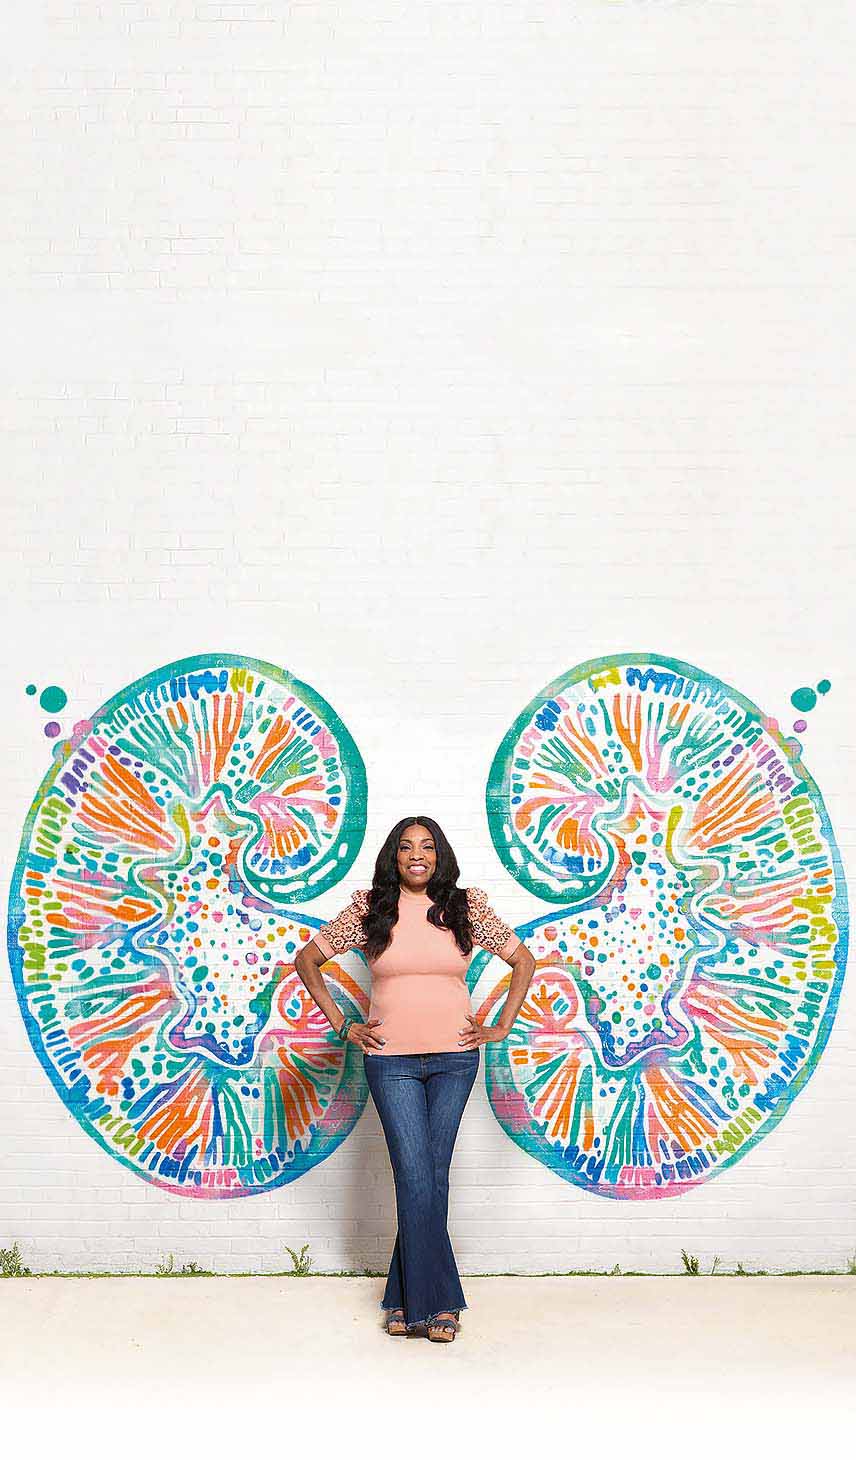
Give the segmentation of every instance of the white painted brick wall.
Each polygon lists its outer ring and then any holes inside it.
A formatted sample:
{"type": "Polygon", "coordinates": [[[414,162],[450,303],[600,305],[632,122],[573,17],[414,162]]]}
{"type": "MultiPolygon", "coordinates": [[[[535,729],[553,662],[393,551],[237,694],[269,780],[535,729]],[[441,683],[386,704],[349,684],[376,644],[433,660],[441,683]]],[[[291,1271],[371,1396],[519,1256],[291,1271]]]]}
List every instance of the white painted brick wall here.
{"type": "MultiPolygon", "coordinates": [[[[369,831],[347,886],[365,884],[386,828],[414,803],[431,809],[452,835],[467,883],[483,885],[512,922],[539,910],[497,865],[484,818],[484,780],[498,741],[531,695],[569,666],[599,654],[651,648],[723,677],[787,725],[791,689],[828,674],[833,689],[810,718],[805,760],[822,790],[849,869],[856,825],[853,773],[853,176],[856,114],[851,61],[856,15],[849,3],[520,3],[375,0],[365,4],[33,3],[6,26],[1,296],[7,341],[0,368],[4,460],[0,554],[6,645],[1,852],[7,890],[23,819],[50,757],[28,681],[67,687],[69,724],[134,678],[175,657],[220,648],[279,662],[315,686],[345,720],[369,767],[369,831]]],[[[682,1247],[727,1266],[838,1267],[856,1247],[856,988],[847,985],[826,1054],[787,1116],[751,1155],[694,1193],[658,1203],[614,1202],[578,1191],[525,1156],[494,1122],[480,1081],[465,1114],[452,1172],[451,1227],[462,1272],[622,1267],[676,1271],[682,1247]]],[[[31,1051],[7,972],[0,989],[3,1136],[0,1246],[17,1240],[33,1268],[151,1268],[167,1252],[226,1271],[288,1267],[286,1248],[309,1242],[317,1269],[386,1267],[395,1231],[392,1183],[381,1129],[371,1103],[343,1147],[306,1177],[265,1197],[208,1203],[169,1196],[128,1173],[87,1138],[61,1104],[31,1051]]]]}

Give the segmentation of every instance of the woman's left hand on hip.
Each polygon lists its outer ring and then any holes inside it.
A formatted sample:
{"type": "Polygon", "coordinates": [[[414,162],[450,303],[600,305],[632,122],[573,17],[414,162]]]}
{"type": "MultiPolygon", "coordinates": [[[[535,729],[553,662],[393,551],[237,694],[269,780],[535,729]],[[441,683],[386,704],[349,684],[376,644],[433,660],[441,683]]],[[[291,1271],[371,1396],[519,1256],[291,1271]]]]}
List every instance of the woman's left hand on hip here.
{"type": "Polygon", "coordinates": [[[459,1030],[459,1043],[462,1048],[476,1048],[483,1044],[505,1038],[505,1031],[495,1027],[480,1024],[473,1014],[468,1014],[466,1027],[459,1030]]]}

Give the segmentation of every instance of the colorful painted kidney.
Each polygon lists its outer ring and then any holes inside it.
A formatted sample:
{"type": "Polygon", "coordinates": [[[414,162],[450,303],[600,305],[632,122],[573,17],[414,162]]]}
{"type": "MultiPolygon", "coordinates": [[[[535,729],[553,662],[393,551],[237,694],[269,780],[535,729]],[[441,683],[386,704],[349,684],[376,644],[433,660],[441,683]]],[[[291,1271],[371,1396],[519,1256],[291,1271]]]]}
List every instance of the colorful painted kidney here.
{"type": "MultiPolygon", "coordinates": [[[[550,685],[518,716],[494,758],[486,793],[489,827],[499,856],[520,885],[558,909],[517,930],[537,957],[536,972],[510,1038],[485,1046],[485,1076],[492,1110],[511,1139],[562,1177],[602,1196],[647,1198],[679,1194],[740,1159],[778,1122],[813,1069],[829,1035],[846,966],[849,909],[841,862],[821,795],[799,759],[800,747],[739,693],[689,664],[655,656],[621,655],[584,662],[550,685]]],[[[491,1020],[509,985],[508,973],[478,1005],[479,1018],[491,1020]]],[[[471,989],[484,978],[488,955],[479,955],[470,968],[471,989]]]]}
{"type": "MultiPolygon", "coordinates": [[[[309,687],[272,665],[225,653],[184,659],[144,676],[113,697],[63,744],[28,813],[12,883],[8,951],[29,1036],[57,1091],[80,1124],[112,1156],[161,1188],[200,1197],[239,1196],[272,1189],[313,1168],[346,1137],[369,1095],[356,1047],[340,1044],[293,969],[293,955],[321,924],[295,908],[340,881],[359,851],[365,830],[366,775],[357,747],[332,708],[309,687]]],[[[361,987],[336,965],[328,976],[344,1010],[364,1019],[369,1003],[361,987]]]]}

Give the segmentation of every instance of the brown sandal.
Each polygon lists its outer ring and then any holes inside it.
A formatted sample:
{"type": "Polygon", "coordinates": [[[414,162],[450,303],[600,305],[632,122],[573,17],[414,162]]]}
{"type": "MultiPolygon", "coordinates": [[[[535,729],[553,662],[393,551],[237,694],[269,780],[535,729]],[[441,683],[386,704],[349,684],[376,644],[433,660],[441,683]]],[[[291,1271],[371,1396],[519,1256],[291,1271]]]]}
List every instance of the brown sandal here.
{"type": "Polygon", "coordinates": [[[452,1342],[460,1327],[458,1319],[454,1317],[444,1316],[435,1316],[428,1322],[427,1329],[429,1340],[437,1342],[452,1342]],[[432,1330],[439,1330],[439,1332],[432,1332],[432,1330]]]}
{"type": "Polygon", "coordinates": [[[393,1336],[406,1335],[407,1333],[404,1309],[390,1309],[387,1314],[386,1327],[387,1333],[393,1336]]]}

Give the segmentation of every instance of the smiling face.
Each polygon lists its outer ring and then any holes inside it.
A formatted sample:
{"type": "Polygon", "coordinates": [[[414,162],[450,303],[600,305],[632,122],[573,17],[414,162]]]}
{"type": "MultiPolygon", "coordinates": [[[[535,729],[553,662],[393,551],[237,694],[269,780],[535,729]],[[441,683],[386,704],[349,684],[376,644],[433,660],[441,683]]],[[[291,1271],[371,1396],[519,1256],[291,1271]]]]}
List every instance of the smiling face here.
{"type": "Polygon", "coordinates": [[[428,829],[418,824],[411,824],[403,829],[398,842],[397,862],[400,884],[408,891],[416,893],[425,891],[436,866],[436,852],[434,839],[428,829]]]}

